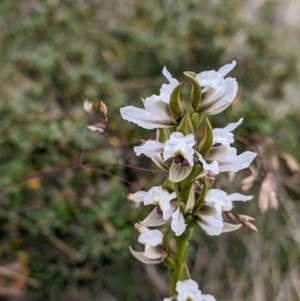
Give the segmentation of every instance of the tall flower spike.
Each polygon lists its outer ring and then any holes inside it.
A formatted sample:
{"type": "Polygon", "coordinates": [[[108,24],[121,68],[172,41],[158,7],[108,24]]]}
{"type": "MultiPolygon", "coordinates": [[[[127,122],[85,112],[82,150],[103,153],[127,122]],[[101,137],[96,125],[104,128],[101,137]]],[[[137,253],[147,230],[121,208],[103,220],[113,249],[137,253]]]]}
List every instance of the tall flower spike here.
{"type": "Polygon", "coordinates": [[[219,113],[226,109],[232,102],[236,95],[238,87],[237,81],[233,78],[228,78],[224,79],[224,76],[228,73],[235,67],[236,63],[234,60],[231,64],[228,64],[219,69],[219,71],[208,71],[202,72],[196,75],[196,79],[199,83],[202,88],[202,99],[197,109],[196,110],[206,115],[214,115],[219,113]]]}

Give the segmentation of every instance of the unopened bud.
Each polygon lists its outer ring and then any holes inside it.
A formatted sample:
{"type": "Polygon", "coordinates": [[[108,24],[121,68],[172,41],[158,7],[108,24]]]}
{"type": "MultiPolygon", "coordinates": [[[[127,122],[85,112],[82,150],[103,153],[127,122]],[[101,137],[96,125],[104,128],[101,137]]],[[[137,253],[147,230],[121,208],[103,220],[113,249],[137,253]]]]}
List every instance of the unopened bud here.
{"type": "Polygon", "coordinates": [[[258,230],[255,225],[249,222],[245,221],[243,222],[242,222],[244,226],[245,226],[250,229],[255,231],[259,231],[258,230]]]}
{"type": "Polygon", "coordinates": [[[103,134],[107,132],[107,128],[104,124],[100,123],[97,124],[88,126],[87,128],[92,131],[99,134],[103,134]]]}
{"type": "Polygon", "coordinates": [[[107,112],[107,107],[105,103],[101,101],[100,104],[100,114],[104,122],[107,123],[108,119],[107,114],[108,110],[107,112]]]}
{"type": "Polygon", "coordinates": [[[83,104],[84,111],[85,111],[88,116],[91,112],[93,105],[93,103],[87,100],[85,100],[83,104]]]}

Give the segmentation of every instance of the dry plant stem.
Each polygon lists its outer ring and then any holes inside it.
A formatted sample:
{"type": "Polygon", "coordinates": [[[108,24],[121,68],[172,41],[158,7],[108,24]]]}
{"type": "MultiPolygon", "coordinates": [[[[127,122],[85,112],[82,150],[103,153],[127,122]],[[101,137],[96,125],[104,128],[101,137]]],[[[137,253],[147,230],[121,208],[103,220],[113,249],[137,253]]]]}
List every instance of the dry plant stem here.
{"type": "Polygon", "coordinates": [[[180,279],[183,275],[183,269],[185,269],[186,274],[189,274],[187,267],[186,262],[187,249],[189,241],[192,235],[193,229],[187,229],[181,236],[174,238],[176,239],[176,243],[177,251],[175,260],[176,264],[176,267],[172,273],[171,285],[170,292],[170,296],[174,296],[175,295],[176,283],[180,280],[186,280],[184,279],[180,279]]]}
{"type": "Polygon", "coordinates": [[[88,117],[87,115],[86,117],[85,131],[84,134],[83,143],[81,153],[79,165],[81,166],[83,162],[85,148],[87,133],[88,117]]]}

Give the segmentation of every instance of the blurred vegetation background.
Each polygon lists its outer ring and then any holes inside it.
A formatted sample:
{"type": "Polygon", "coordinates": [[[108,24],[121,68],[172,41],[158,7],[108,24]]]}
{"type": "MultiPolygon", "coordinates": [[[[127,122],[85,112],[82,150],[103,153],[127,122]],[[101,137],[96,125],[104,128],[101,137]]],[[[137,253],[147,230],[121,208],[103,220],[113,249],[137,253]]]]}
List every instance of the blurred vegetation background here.
{"type": "Polygon", "coordinates": [[[168,275],[163,267],[145,267],[128,253],[128,244],[138,250],[133,224],[148,214],[126,201],[127,194],[159,184],[162,178],[154,165],[144,158],[133,156],[132,147],[142,139],[152,138],[155,134],[120,119],[119,108],[129,104],[141,106],[140,99],[156,93],[165,80],[161,73],[163,66],[167,67],[173,76],[183,80],[182,71],[198,72],[215,69],[235,59],[238,64],[230,76],[236,77],[239,84],[239,94],[232,106],[212,120],[213,127],[222,127],[244,116],[244,123],[235,131],[236,145],[240,152],[246,149],[258,152],[258,156],[250,170],[217,178],[216,186],[230,192],[239,192],[255,195],[250,203],[238,205],[234,211],[256,217],[257,233],[244,229],[217,237],[208,237],[199,228],[195,234],[190,253],[193,279],[198,282],[202,291],[214,295],[218,301],[295,301],[300,300],[300,247],[299,212],[300,180],[299,169],[300,123],[299,94],[300,90],[299,23],[300,9],[298,1],[254,0],[245,1],[231,0],[158,0],[148,1],[126,0],[1,0],[0,5],[0,93],[1,97],[0,108],[1,149],[0,156],[0,300],[68,300],[139,301],[162,300],[168,292],[168,275]],[[109,134],[100,136],[91,132],[87,133],[84,155],[81,162],[82,147],[87,123],[82,104],[86,98],[94,103],[94,112],[89,118],[88,125],[100,121],[99,104],[101,100],[108,106],[109,134]]]}

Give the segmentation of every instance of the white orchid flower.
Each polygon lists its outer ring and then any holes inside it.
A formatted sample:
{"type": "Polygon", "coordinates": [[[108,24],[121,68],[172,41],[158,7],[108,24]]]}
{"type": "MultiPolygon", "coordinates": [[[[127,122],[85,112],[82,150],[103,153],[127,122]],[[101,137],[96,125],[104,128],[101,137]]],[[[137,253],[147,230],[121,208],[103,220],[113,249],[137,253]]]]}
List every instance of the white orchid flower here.
{"type": "Polygon", "coordinates": [[[236,95],[238,87],[238,85],[235,79],[229,77],[224,80],[224,76],[232,70],[236,65],[236,60],[231,63],[224,66],[217,71],[208,71],[202,72],[196,75],[196,79],[203,88],[202,90],[203,96],[202,100],[197,110],[207,115],[214,115],[219,113],[226,109],[232,102],[236,95]]]}
{"type": "Polygon", "coordinates": [[[243,121],[242,117],[238,122],[229,124],[224,128],[219,128],[213,129],[213,145],[218,144],[222,145],[213,147],[208,155],[204,159],[201,154],[197,153],[199,160],[202,164],[204,170],[207,170],[217,174],[220,172],[230,171],[235,172],[247,168],[256,156],[256,153],[247,151],[237,156],[237,150],[229,145],[234,142],[234,137],[232,131],[238,127],[243,121]]]}
{"type": "Polygon", "coordinates": [[[194,165],[193,159],[194,151],[193,146],[196,144],[194,136],[195,135],[189,134],[185,136],[180,132],[174,132],[170,135],[170,139],[164,143],[159,142],[154,140],[149,140],[141,146],[134,147],[134,150],[137,156],[143,154],[151,158],[156,155],[163,153],[163,157],[164,161],[170,158],[174,158],[179,155],[182,159],[178,164],[182,163],[184,166],[184,164],[192,166],[194,165]]]}
{"type": "Polygon", "coordinates": [[[231,147],[228,145],[222,145],[218,147],[213,147],[210,153],[207,157],[206,159],[210,161],[217,161],[218,163],[220,173],[221,172],[229,171],[234,172],[236,172],[242,169],[248,168],[250,164],[256,156],[257,154],[253,152],[247,151],[239,155],[237,155],[237,151],[235,148],[231,147]]]}
{"type": "Polygon", "coordinates": [[[170,298],[165,298],[164,301],[216,301],[214,297],[211,295],[202,294],[198,287],[198,285],[194,280],[190,279],[186,280],[177,282],[176,287],[177,296],[174,296],[170,298]]]}
{"type": "Polygon", "coordinates": [[[144,226],[139,224],[136,224],[135,227],[141,234],[139,235],[138,240],[139,243],[150,246],[155,247],[162,244],[163,234],[161,231],[154,229],[155,230],[151,230],[144,226]]]}
{"type": "Polygon", "coordinates": [[[148,226],[156,226],[164,224],[172,217],[171,228],[175,233],[176,236],[180,236],[184,231],[186,227],[185,221],[183,216],[178,206],[177,202],[173,201],[177,196],[175,192],[170,193],[165,189],[162,188],[162,186],[156,186],[151,188],[148,192],[142,191],[137,192],[128,196],[128,200],[136,202],[143,202],[145,206],[151,204],[157,206],[156,210],[152,211],[149,215],[141,225],[148,226]]]}
{"type": "Polygon", "coordinates": [[[163,260],[167,255],[166,251],[162,248],[163,233],[161,231],[157,230],[151,230],[144,226],[139,224],[135,224],[135,228],[141,233],[138,238],[138,241],[143,244],[144,244],[145,248],[143,252],[134,251],[130,247],[130,251],[134,257],[146,264],[156,264],[162,262],[163,260]]]}
{"type": "Polygon", "coordinates": [[[145,143],[141,146],[134,147],[134,150],[137,156],[144,154],[149,157],[161,168],[166,169],[164,162],[172,157],[173,161],[169,170],[169,180],[173,182],[178,182],[182,180],[188,176],[192,170],[194,164],[193,157],[195,151],[193,147],[196,144],[194,135],[190,134],[186,135],[186,136],[180,132],[174,132],[170,135],[170,139],[164,143],[159,142],[154,140],[150,140],[145,143]]]}
{"type": "Polygon", "coordinates": [[[210,189],[207,193],[205,197],[205,204],[196,215],[196,221],[205,232],[209,235],[220,235],[221,233],[234,231],[240,228],[241,224],[236,225],[223,222],[222,211],[230,211],[233,207],[232,201],[247,201],[252,199],[252,196],[247,196],[237,193],[235,193],[228,195],[223,191],[219,189],[210,189]]]}
{"type": "Polygon", "coordinates": [[[217,211],[214,207],[204,205],[200,210],[196,216],[196,221],[201,228],[210,236],[219,235],[222,233],[223,225],[223,220],[221,211],[217,211]]]}
{"type": "Polygon", "coordinates": [[[160,95],[153,95],[143,100],[145,109],[137,108],[133,106],[129,106],[120,109],[120,111],[122,118],[130,122],[136,123],[138,125],[146,129],[164,128],[168,128],[174,126],[175,124],[174,120],[171,117],[169,110],[169,104],[170,96],[173,90],[179,83],[176,79],[172,78],[171,74],[167,70],[165,66],[163,69],[163,74],[168,80],[170,84],[163,84],[160,90],[160,95]]]}
{"type": "Polygon", "coordinates": [[[175,163],[184,165],[188,165],[193,166],[194,164],[193,159],[194,151],[193,146],[196,144],[195,139],[193,134],[189,134],[185,136],[181,133],[179,132],[175,132],[170,135],[170,139],[169,140],[165,142],[163,156],[164,160],[166,160],[173,157],[179,156],[185,159],[183,160],[175,163]]]}
{"type": "Polygon", "coordinates": [[[175,212],[174,206],[171,205],[171,200],[175,199],[177,196],[175,192],[170,193],[165,189],[161,187],[163,186],[154,186],[147,192],[143,191],[139,191],[135,193],[128,196],[129,201],[139,202],[143,202],[145,204],[143,205],[148,205],[153,204],[151,205],[159,206],[159,212],[162,212],[162,216],[164,220],[168,220],[171,216],[174,210],[175,212]]]}
{"type": "Polygon", "coordinates": [[[206,204],[215,208],[218,212],[224,211],[228,211],[232,210],[233,206],[232,202],[235,201],[244,201],[244,202],[252,199],[254,197],[252,196],[247,196],[237,193],[235,193],[227,195],[225,191],[218,189],[209,189],[205,197],[205,204],[206,204]]]}
{"type": "Polygon", "coordinates": [[[205,159],[198,153],[199,161],[202,163],[204,170],[212,171],[213,173],[217,174],[220,172],[224,172],[228,171],[235,172],[249,167],[250,163],[253,161],[257,154],[253,152],[247,151],[237,156],[237,150],[229,145],[222,145],[217,147],[213,147],[208,155],[205,159]],[[207,162],[212,162],[210,164],[207,162]]]}
{"type": "Polygon", "coordinates": [[[243,118],[240,118],[238,122],[229,124],[224,128],[217,128],[213,129],[213,145],[219,143],[223,145],[227,145],[233,143],[234,141],[234,136],[231,132],[237,128],[243,121],[243,118]]]}

